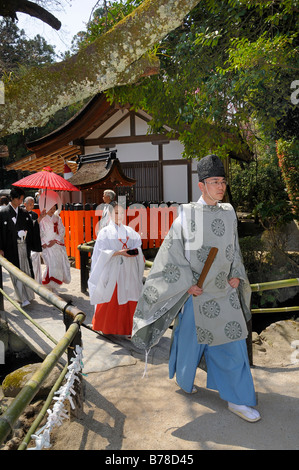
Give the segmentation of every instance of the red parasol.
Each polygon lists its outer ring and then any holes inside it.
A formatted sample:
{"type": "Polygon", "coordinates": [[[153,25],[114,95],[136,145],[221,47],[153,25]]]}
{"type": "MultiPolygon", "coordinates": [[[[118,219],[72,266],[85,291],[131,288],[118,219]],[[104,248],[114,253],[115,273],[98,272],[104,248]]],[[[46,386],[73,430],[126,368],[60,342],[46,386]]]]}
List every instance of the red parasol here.
{"type": "Polygon", "coordinates": [[[50,189],[60,191],[78,191],[80,190],[62,177],[55,173],[53,171],[49,166],[43,168],[43,170],[34,174],[28,176],[12,184],[14,185],[22,187],[44,189],[50,189]]]}

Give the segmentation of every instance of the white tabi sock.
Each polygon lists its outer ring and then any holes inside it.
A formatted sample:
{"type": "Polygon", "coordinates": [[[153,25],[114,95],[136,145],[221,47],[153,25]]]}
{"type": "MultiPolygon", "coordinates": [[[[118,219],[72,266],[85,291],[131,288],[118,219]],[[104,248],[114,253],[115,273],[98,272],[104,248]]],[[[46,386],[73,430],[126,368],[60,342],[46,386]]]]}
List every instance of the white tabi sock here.
{"type": "Polygon", "coordinates": [[[255,409],[251,407],[244,405],[237,405],[230,402],[228,402],[228,409],[232,412],[245,420],[249,422],[255,422],[261,419],[259,412],[255,409]]]}

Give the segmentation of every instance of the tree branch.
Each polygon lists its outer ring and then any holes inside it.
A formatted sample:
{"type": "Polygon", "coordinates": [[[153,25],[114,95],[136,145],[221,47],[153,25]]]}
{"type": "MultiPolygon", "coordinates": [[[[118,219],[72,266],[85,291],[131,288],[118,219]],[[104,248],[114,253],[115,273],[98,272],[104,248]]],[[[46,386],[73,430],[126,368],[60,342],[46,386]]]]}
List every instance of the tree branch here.
{"type": "Polygon", "coordinates": [[[8,1],[3,1],[0,5],[0,15],[4,17],[9,17],[13,19],[13,20],[17,20],[16,12],[21,12],[29,15],[38,19],[39,19],[53,28],[59,30],[61,26],[61,22],[52,14],[37,4],[27,0],[10,0],[8,1]]]}
{"type": "Polygon", "coordinates": [[[41,68],[31,69],[18,80],[5,84],[5,104],[1,105],[0,122],[0,136],[9,135],[30,127],[44,125],[55,112],[64,107],[113,87],[130,83],[135,83],[144,73],[149,74],[150,69],[157,70],[157,59],[146,55],[147,51],[165,37],[169,32],[178,27],[190,10],[198,4],[198,0],[146,0],[140,6],[106,33],[102,35],[85,49],[65,61],[41,68]]]}

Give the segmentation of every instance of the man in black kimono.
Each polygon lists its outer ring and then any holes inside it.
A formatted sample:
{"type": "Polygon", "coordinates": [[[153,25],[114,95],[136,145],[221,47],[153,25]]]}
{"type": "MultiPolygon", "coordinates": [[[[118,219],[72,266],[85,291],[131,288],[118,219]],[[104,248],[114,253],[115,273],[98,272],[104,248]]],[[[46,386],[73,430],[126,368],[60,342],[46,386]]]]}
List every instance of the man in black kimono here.
{"type": "MultiPolygon", "coordinates": [[[[33,221],[26,209],[20,206],[23,202],[25,194],[23,189],[15,186],[11,191],[10,196],[11,200],[7,206],[0,212],[0,254],[13,264],[30,276],[34,278],[31,257],[30,255],[31,251],[35,251],[42,252],[38,221],[45,215],[43,214],[35,221],[33,221]]],[[[17,301],[20,302],[23,307],[29,304],[34,297],[34,292],[14,277],[11,276],[12,281],[15,291],[17,301]]]]}

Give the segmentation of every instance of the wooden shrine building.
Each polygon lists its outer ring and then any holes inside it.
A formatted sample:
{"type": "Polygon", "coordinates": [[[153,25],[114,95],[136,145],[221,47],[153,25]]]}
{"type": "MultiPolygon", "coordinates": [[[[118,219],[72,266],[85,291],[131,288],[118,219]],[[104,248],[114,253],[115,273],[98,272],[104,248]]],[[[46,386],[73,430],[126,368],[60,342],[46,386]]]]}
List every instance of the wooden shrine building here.
{"type": "MultiPolygon", "coordinates": [[[[45,166],[50,166],[55,173],[63,174],[63,167],[65,162],[69,165],[74,175],[69,181],[81,189],[80,199],[72,202],[84,202],[101,203],[103,189],[114,189],[118,195],[126,196],[128,202],[169,202],[185,203],[199,198],[197,170],[196,172],[197,161],[182,158],[183,146],[178,139],[178,135],[173,132],[169,138],[169,128],[166,123],[159,134],[152,134],[149,123],[152,117],[142,110],[134,111],[127,107],[121,107],[116,104],[110,104],[102,92],[95,96],[76,114],[64,124],[51,133],[37,140],[27,143],[31,155],[9,165],[5,168],[26,170],[32,172],[38,171],[45,166]],[[115,154],[115,159],[110,157],[115,154]]],[[[241,160],[248,160],[248,155],[241,155],[241,160]]]]}

